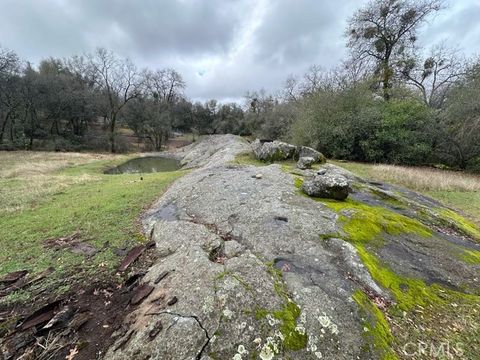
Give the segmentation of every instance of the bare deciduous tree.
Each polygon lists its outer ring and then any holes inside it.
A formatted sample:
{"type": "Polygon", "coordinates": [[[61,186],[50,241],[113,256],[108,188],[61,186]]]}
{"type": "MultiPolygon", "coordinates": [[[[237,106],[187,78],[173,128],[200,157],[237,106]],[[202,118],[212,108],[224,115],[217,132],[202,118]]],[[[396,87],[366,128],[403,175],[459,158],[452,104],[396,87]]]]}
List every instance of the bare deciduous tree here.
{"type": "Polygon", "coordinates": [[[176,70],[168,68],[154,71],[145,71],[143,75],[145,79],[145,84],[147,89],[152,95],[169,104],[172,104],[182,96],[185,88],[185,83],[182,77],[176,70]]]}
{"type": "Polygon", "coordinates": [[[291,75],[287,77],[283,90],[282,98],[286,101],[290,101],[297,102],[300,98],[302,94],[301,92],[302,92],[301,88],[302,84],[299,80],[298,78],[293,75],[291,75]]]}
{"type": "Polygon", "coordinates": [[[421,92],[423,100],[426,105],[435,108],[440,108],[443,104],[448,91],[465,72],[465,61],[459,54],[458,50],[446,48],[445,44],[441,44],[432,48],[428,56],[423,59],[418,56],[412,56],[402,60],[399,63],[401,71],[401,75],[407,82],[415,87],[421,92]]]}
{"type": "Polygon", "coordinates": [[[110,138],[110,146],[111,152],[116,152],[115,135],[118,117],[121,111],[128,102],[140,95],[141,85],[141,78],[135,65],[128,59],[124,59],[118,58],[114,53],[102,48],[98,48],[94,54],[87,56],[92,78],[106,97],[107,108],[107,112],[106,116],[109,122],[110,138]]]}
{"type": "Polygon", "coordinates": [[[3,143],[4,135],[7,127],[10,123],[10,137],[13,142],[13,132],[14,128],[12,125],[15,119],[16,112],[19,111],[21,104],[21,98],[20,94],[21,86],[21,80],[20,76],[21,68],[21,63],[17,54],[12,51],[2,48],[0,48],[0,129],[0,144],[3,143]]]}
{"type": "Polygon", "coordinates": [[[438,11],[443,7],[443,0],[371,0],[366,7],[359,10],[351,17],[347,29],[348,45],[352,50],[354,57],[359,60],[367,59],[373,61],[376,67],[376,71],[383,88],[383,96],[386,101],[390,98],[391,80],[395,73],[392,60],[400,56],[413,47],[417,39],[417,29],[426,20],[429,15],[438,11]]]}

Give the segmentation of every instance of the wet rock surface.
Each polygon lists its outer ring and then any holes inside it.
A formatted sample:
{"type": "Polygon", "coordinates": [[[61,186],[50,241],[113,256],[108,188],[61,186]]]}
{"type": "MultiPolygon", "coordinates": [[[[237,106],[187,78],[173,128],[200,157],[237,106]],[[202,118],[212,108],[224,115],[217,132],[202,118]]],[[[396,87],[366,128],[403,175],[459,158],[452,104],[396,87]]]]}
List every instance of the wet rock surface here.
{"type": "MultiPolygon", "coordinates": [[[[261,178],[258,167],[251,165],[235,165],[231,163],[236,154],[251,151],[250,144],[235,136],[212,136],[181,151],[184,166],[195,169],[173,184],[145,215],[143,222],[146,231],[156,243],[157,260],[141,280],[149,291],[144,291],[141,303],[125,320],[126,332],[117,338],[106,354],[105,359],[376,359],[384,357],[366,335],[365,314],[358,304],[358,293],[363,294],[382,311],[397,301],[396,294],[373,278],[362,251],[366,249],[404,277],[410,277],[456,290],[466,288],[472,293],[478,292],[479,269],[452,255],[465,249],[480,249],[477,243],[457,233],[445,237],[430,226],[431,232],[379,225],[378,234],[386,233],[382,240],[369,243],[358,235],[351,235],[346,228],[347,220],[356,216],[366,206],[366,215],[384,222],[390,219],[401,220],[420,229],[435,222],[435,215],[424,216],[419,223],[405,220],[407,216],[418,218],[426,200],[367,183],[345,170],[329,165],[324,166],[325,173],[318,175],[314,170],[304,170],[304,184],[311,178],[331,176],[344,188],[353,189],[350,200],[330,203],[301,194],[295,183],[296,175],[289,173],[278,164],[261,167],[261,178]]],[[[374,222],[369,218],[363,221],[367,228],[374,222]]]]}

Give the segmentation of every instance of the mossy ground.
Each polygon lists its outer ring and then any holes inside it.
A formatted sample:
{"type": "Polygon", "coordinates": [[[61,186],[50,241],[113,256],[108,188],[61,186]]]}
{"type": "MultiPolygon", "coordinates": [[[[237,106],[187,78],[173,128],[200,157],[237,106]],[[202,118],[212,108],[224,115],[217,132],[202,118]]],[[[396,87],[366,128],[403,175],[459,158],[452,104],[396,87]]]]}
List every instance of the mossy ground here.
{"type": "Polygon", "coordinates": [[[357,243],[365,243],[377,240],[381,240],[383,234],[395,235],[406,234],[413,234],[424,237],[428,237],[432,235],[431,231],[419,221],[383,208],[385,207],[367,205],[354,200],[348,199],[344,201],[338,201],[322,199],[321,202],[336,212],[340,214],[340,219],[343,223],[343,229],[347,236],[348,240],[357,243]]]}
{"type": "Polygon", "coordinates": [[[438,209],[438,215],[451,226],[462,233],[480,242],[480,229],[477,225],[460,215],[449,209],[438,209]]]}
{"type": "MultiPolygon", "coordinates": [[[[367,302],[365,294],[361,295],[357,292],[354,298],[363,310],[370,313],[370,317],[374,319],[375,326],[367,326],[372,343],[375,348],[379,348],[383,359],[394,359],[398,355],[403,358],[403,347],[408,343],[415,343],[428,341],[434,339],[441,342],[449,341],[449,337],[456,336],[459,342],[471,348],[476,341],[472,331],[479,331],[473,324],[480,320],[480,314],[475,311],[471,311],[472,307],[480,305],[479,297],[451,290],[436,284],[428,285],[423,281],[419,279],[398,275],[393,271],[375,255],[371,249],[381,245],[382,235],[388,234],[392,235],[409,234],[416,236],[426,237],[431,236],[431,231],[418,221],[401,215],[392,213],[388,210],[353,202],[334,202],[321,200],[329,207],[340,213],[348,213],[350,216],[340,215],[340,219],[343,223],[344,238],[355,246],[362,261],[369,271],[373,279],[392,294],[395,302],[384,315],[371,301],[367,302]],[[465,331],[458,331],[459,328],[437,324],[431,319],[439,319],[438,314],[442,314],[441,319],[451,319],[453,324],[458,316],[471,319],[469,325],[465,326],[465,331]],[[409,327],[417,329],[411,335],[404,338],[399,338],[409,327]],[[396,324],[393,338],[389,329],[389,323],[396,324]],[[408,323],[404,319],[413,315],[416,320],[408,323]],[[424,328],[429,328],[429,335],[425,336],[422,332],[424,328]],[[460,308],[466,313],[457,312],[460,308]],[[458,304],[456,309],[451,304],[458,304]],[[417,317],[418,312],[423,315],[417,317]]],[[[478,261],[478,253],[469,251],[467,259],[471,262],[478,261]]],[[[428,356],[418,355],[418,358],[429,358],[428,356]]]]}
{"type": "MultiPolygon", "coordinates": [[[[416,353],[414,358],[423,359],[433,358],[430,350],[438,352],[440,346],[447,344],[453,349],[454,343],[463,345],[462,354],[469,354],[470,358],[480,358],[480,352],[478,336],[480,320],[480,298],[474,295],[470,295],[444,288],[437,284],[427,285],[423,280],[398,275],[379,259],[375,250],[383,245],[386,235],[396,236],[407,235],[434,239],[431,230],[419,215],[420,220],[408,217],[386,208],[404,206],[403,202],[396,199],[385,199],[383,194],[373,194],[391,206],[373,206],[353,200],[339,201],[323,199],[316,199],[338,214],[342,228],[341,232],[329,237],[341,237],[355,246],[362,261],[377,284],[388,290],[393,297],[394,303],[384,312],[361,290],[356,291],[353,296],[365,321],[366,336],[370,345],[377,350],[381,359],[413,358],[404,352],[406,344],[410,347],[429,345],[429,351],[416,353]]],[[[439,220],[473,239],[478,237],[478,229],[474,223],[448,209],[440,209],[434,211],[438,216],[439,220]]],[[[470,264],[480,264],[479,252],[465,249],[459,253],[464,261],[470,264]]],[[[294,180],[294,185],[300,189],[304,179],[298,175],[294,180]]],[[[451,356],[445,349],[443,358],[454,358],[459,354],[451,356]]]]}
{"type": "MultiPolygon", "coordinates": [[[[46,191],[40,199],[36,198],[23,204],[18,210],[0,209],[0,276],[10,272],[25,269],[33,275],[51,267],[56,271],[40,284],[44,287],[56,288],[60,291],[69,291],[64,285],[78,280],[87,279],[93,275],[97,278],[110,272],[118,263],[120,258],[112,252],[115,248],[130,247],[145,241],[138,223],[139,216],[146,206],[159,197],[169,184],[185,173],[181,171],[165,173],[143,174],[141,180],[139,174],[104,175],[103,170],[125,160],[124,155],[101,160],[89,159],[83,164],[67,165],[45,173],[55,188],[54,192],[46,191]],[[88,258],[83,255],[73,253],[67,249],[55,250],[44,245],[46,239],[64,237],[79,231],[81,241],[86,242],[96,247],[99,251],[95,256],[88,258]],[[65,185],[59,189],[55,186],[57,177],[67,180],[65,185]]],[[[21,187],[26,198],[30,199],[28,192],[28,178],[1,178],[1,197],[19,196],[17,188],[21,187]]],[[[29,290],[15,292],[1,300],[3,304],[29,300],[29,290]]]]}

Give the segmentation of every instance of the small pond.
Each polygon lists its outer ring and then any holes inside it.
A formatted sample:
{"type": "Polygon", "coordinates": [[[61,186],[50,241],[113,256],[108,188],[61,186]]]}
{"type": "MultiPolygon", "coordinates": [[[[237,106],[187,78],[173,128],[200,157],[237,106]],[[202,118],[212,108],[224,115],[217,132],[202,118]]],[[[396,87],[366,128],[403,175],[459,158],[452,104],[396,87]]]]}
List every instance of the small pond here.
{"type": "Polygon", "coordinates": [[[135,158],[128,161],[113,168],[109,169],[104,172],[106,174],[113,174],[136,173],[144,173],[165,172],[178,170],[180,167],[179,161],[175,159],[170,158],[153,156],[147,157],[135,158]]]}

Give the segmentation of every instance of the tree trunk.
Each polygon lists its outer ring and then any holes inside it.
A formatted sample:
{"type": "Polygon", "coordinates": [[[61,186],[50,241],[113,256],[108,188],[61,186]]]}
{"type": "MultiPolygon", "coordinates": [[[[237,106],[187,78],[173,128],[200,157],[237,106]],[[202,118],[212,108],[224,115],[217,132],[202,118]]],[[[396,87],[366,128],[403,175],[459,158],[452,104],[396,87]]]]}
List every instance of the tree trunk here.
{"type": "Polygon", "coordinates": [[[116,117],[116,113],[113,113],[111,117],[110,128],[110,147],[111,153],[116,153],[115,134],[116,117]]]}
{"type": "Polygon", "coordinates": [[[383,66],[383,77],[382,81],[383,85],[383,96],[385,101],[389,101],[390,99],[390,95],[389,91],[390,87],[390,78],[388,62],[385,62],[383,66]]]}
{"type": "Polygon", "coordinates": [[[7,112],[5,119],[2,125],[2,127],[0,131],[0,144],[3,144],[3,140],[4,134],[6,127],[7,124],[10,116],[10,112],[7,112]]]}

